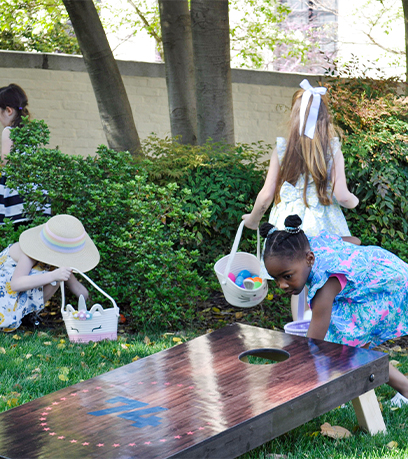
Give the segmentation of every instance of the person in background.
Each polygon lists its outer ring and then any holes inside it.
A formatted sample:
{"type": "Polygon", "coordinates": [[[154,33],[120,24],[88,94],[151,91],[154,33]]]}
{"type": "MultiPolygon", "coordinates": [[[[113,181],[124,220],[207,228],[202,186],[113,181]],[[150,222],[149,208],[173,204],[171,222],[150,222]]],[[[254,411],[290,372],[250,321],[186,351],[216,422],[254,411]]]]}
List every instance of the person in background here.
{"type": "MultiPolygon", "coordinates": [[[[0,88],[0,121],[4,128],[2,132],[1,151],[1,162],[4,166],[7,162],[7,157],[13,147],[13,143],[10,137],[10,133],[12,129],[20,126],[23,122],[22,117],[30,117],[28,107],[28,100],[25,91],[19,86],[15,84],[11,84],[7,86],[0,88]]],[[[0,223],[1,225],[6,217],[15,223],[20,223],[28,220],[24,215],[24,198],[15,190],[8,188],[6,184],[7,178],[3,172],[0,179],[0,223]]],[[[42,211],[45,216],[51,215],[51,210],[50,206],[46,206],[42,211]]]]}
{"type": "MultiPolygon", "coordinates": [[[[286,215],[297,214],[302,218],[302,230],[309,236],[316,236],[324,229],[330,233],[342,236],[350,236],[350,232],[340,206],[351,209],[357,206],[359,202],[358,198],[349,191],[346,180],[344,161],[340,143],[329,110],[329,103],[326,88],[322,87],[313,88],[306,79],[300,83],[301,88],[293,94],[288,139],[278,138],[276,147],[273,152],[265,182],[257,197],[251,213],[242,216],[246,227],[256,230],[264,214],[274,201],[268,222],[283,230],[286,215]]],[[[292,314],[297,321],[298,297],[292,297],[292,314]]],[[[260,277],[270,279],[269,275],[262,264],[260,277]]]]}

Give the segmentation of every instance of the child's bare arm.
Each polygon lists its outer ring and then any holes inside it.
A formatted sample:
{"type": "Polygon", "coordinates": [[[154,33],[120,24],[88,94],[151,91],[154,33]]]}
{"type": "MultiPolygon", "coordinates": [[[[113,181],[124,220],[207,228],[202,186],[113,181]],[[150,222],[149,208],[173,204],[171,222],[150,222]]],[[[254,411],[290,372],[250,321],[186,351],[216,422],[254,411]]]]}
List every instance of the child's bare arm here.
{"type": "Polygon", "coordinates": [[[29,275],[30,271],[37,262],[21,252],[19,259],[11,280],[10,285],[11,289],[17,292],[24,291],[43,286],[55,281],[67,281],[71,275],[71,268],[59,268],[53,271],[33,275],[29,275]]]}
{"type": "Polygon", "coordinates": [[[344,241],[355,244],[356,245],[361,245],[361,240],[359,238],[352,236],[343,236],[342,239],[344,241]]]}
{"type": "Polygon", "coordinates": [[[334,167],[332,171],[332,182],[334,183],[334,187],[333,191],[336,198],[340,205],[344,206],[343,207],[351,209],[356,207],[359,203],[359,199],[352,193],[348,190],[345,173],[344,158],[342,151],[338,150],[335,155],[334,160],[334,167]]]}
{"type": "Polygon", "coordinates": [[[245,226],[256,231],[264,214],[271,204],[274,198],[277,179],[279,171],[279,160],[276,148],[272,154],[269,169],[263,186],[256,199],[253,209],[251,213],[243,215],[242,218],[245,222],[245,226]]]}
{"type": "Polygon", "coordinates": [[[2,133],[2,140],[1,157],[1,161],[4,165],[7,161],[6,158],[10,152],[12,147],[13,143],[10,138],[10,129],[4,129],[2,133]]]}
{"type": "Polygon", "coordinates": [[[333,302],[336,296],[341,290],[341,286],[339,281],[336,277],[331,277],[322,288],[318,290],[312,301],[312,317],[307,336],[310,338],[321,339],[323,340],[327,332],[330,322],[333,302]]]}

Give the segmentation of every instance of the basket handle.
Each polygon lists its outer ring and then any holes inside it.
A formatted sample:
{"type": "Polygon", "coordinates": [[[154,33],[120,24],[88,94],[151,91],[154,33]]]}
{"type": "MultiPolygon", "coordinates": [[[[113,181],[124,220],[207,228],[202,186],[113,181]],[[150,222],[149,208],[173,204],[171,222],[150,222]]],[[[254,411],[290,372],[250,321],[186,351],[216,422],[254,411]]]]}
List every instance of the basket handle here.
{"type": "MultiPolygon", "coordinates": [[[[228,275],[230,271],[233,260],[237,252],[238,247],[242,234],[244,226],[245,221],[242,221],[239,226],[235,238],[230,254],[226,268],[223,275],[224,277],[222,283],[225,285],[227,281],[228,275]]],[[[257,228],[257,257],[260,262],[260,237],[259,228],[257,228]]]]}
{"type": "MultiPolygon", "coordinates": [[[[116,316],[119,317],[119,309],[114,299],[111,297],[105,292],[86,275],[77,269],[75,268],[71,268],[73,273],[77,273],[84,277],[87,281],[93,285],[96,289],[112,302],[114,308],[116,313],[116,316]]],[[[66,312],[65,309],[65,295],[64,282],[62,281],[60,282],[61,294],[62,298],[61,313],[66,312]]]]}

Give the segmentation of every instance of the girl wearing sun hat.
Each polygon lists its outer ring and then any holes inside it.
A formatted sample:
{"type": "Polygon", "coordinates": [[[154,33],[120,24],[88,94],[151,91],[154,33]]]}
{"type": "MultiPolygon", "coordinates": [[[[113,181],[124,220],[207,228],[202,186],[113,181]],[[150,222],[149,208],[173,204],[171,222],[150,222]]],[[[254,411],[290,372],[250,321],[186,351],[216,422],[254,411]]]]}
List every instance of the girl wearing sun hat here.
{"type": "Polygon", "coordinates": [[[59,282],[64,281],[73,293],[78,297],[82,294],[87,299],[88,291],[75,277],[72,273],[72,268],[85,272],[95,267],[99,261],[99,252],[79,220],[71,215],[58,215],[53,217],[44,224],[27,230],[22,233],[18,242],[9,246],[0,253],[0,329],[4,331],[12,331],[20,326],[22,318],[32,312],[42,310],[45,304],[59,288],[59,282]]]}

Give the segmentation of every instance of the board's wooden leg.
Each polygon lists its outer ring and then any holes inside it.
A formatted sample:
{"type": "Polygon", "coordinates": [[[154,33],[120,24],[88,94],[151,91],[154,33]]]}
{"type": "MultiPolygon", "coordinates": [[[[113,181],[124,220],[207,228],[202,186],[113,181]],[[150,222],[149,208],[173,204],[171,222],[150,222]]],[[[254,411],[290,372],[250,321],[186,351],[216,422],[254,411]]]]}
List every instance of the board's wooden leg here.
{"type": "Polygon", "coordinates": [[[382,432],[386,433],[386,428],[380,408],[375,394],[374,390],[370,390],[370,391],[352,400],[353,405],[360,427],[362,428],[372,435],[382,432]]]}

